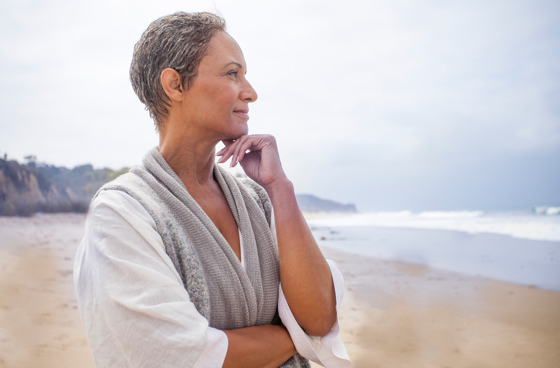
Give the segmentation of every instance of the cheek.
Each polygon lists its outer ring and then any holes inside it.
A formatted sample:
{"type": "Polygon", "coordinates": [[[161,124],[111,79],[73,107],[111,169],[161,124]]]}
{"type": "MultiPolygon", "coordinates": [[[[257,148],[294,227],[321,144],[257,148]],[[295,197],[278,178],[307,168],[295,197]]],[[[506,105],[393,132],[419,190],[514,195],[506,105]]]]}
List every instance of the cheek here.
{"type": "Polygon", "coordinates": [[[232,111],[237,99],[237,95],[235,90],[231,88],[222,88],[214,90],[215,101],[219,104],[221,108],[228,109],[232,111]]]}
{"type": "Polygon", "coordinates": [[[237,101],[238,94],[234,86],[222,85],[213,85],[206,88],[199,95],[199,104],[197,108],[204,111],[206,117],[217,122],[225,123],[229,123],[232,117],[237,101]]]}

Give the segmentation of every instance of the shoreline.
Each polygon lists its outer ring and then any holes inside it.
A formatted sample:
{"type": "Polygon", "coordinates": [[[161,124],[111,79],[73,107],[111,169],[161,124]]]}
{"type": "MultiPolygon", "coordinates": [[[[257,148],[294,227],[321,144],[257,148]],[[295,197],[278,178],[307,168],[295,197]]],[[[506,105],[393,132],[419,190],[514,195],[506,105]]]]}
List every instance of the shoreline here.
{"type": "Polygon", "coordinates": [[[345,278],[345,297],[340,312],[341,336],[353,361],[353,367],[509,367],[513,368],[536,367],[556,367],[560,359],[560,292],[539,289],[511,283],[464,275],[417,265],[378,259],[343,252],[323,246],[322,250],[326,257],[336,261],[345,278]]]}
{"type": "Polygon", "coordinates": [[[425,266],[441,270],[463,274],[467,276],[488,278],[492,280],[509,282],[521,285],[532,286],[545,290],[560,291],[560,241],[524,239],[502,234],[488,233],[471,234],[456,230],[434,229],[421,229],[375,226],[312,226],[313,233],[319,245],[328,247],[352,254],[425,266]]]}
{"type": "MultiPolygon", "coordinates": [[[[345,297],[339,312],[341,335],[355,368],[386,367],[498,367],[518,368],[530,366],[538,368],[556,367],[560,359],[560,293],[400,262],[384,260],[340,251],[321,244],[321,249],[326,257],[336,261],[345,278],[345,297]]],[[[0,336],[0,367],[4,367],[93,368],[94,364],[77,308],[72,277],[72,269],[75,252],[83,234],[85,214],[46,214],[27,218],[0,217],[0,336]]]]}

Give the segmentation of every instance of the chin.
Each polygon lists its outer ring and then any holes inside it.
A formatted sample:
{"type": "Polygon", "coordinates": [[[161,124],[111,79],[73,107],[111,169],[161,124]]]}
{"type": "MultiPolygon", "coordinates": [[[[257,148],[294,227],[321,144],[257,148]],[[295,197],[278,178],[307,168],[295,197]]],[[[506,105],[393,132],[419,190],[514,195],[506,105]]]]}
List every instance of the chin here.
{"type": "Polygon", "coordinates": [[[237,129],[235,129],[235,132],[232,132],[232,136],[235,136],[235,138],[230,138],[232,139],[236,139],[243,135],[247,135],[249,131],[248,125],[245,123],[237,129]]]}
{"type": "Polygon", "coordinates": [[[220,139],[223,140],[236,140],[240,137],[247,134],[246,132],[234,133],[233,132],[231,133],[226,134],[225,133],[224,138],[220,139]]]}

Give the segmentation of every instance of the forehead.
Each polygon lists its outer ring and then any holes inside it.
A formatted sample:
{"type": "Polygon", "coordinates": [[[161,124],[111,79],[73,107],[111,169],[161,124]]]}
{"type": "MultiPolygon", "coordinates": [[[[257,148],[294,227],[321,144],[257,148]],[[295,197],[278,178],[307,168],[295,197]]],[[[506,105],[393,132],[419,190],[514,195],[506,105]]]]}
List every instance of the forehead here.
{"type": "Polygon", "coordinates": [[[211,39],[209,43],[209,47],[207,55],[201,60],[201,64],[208,63],[218,67],[224,66],[230,62],[235,62],[245,66],[245,63],[242,51],[236,41],[228,34],[222,31],[218,31],[211,39]]]}

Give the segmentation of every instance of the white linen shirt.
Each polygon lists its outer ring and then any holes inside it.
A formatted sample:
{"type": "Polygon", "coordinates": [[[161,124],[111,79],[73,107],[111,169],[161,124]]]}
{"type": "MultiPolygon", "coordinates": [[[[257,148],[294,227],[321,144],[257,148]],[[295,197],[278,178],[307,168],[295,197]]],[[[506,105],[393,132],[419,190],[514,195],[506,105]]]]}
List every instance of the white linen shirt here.
{"type": "MultiPolygon", "coordinates": [[[[86,224],[85,235],[77,251],[74,267],[74,280],[80,312],[97,368],[144,367],[198,367],[203,368],[222,367],[228,347],[227,335],[222,331],[208,326],[208,321],[196,310],[170,258],[166,253],[162,239],[158,233],[153,219],[138,201],[121,191],[102,191],[91,204],[86,224]]],[[[350,361],[344,346],[338,336],[339,330],[338,320],[328,334],[322,337],[307,336],[293,316],[280,287],[279,296],[279,314],[299,353],[303,356],[328,368],[345,368],[350,366],[350,361]]],[[[328,260],[335,287],[337,311],[342,300],[344,289],[342,275],[333,261],[328,260]]],[[[243,241],[240,237],[243,259],[243,241]]],[[[274,223],[272,229],[275,236],[274,223]]]]}

